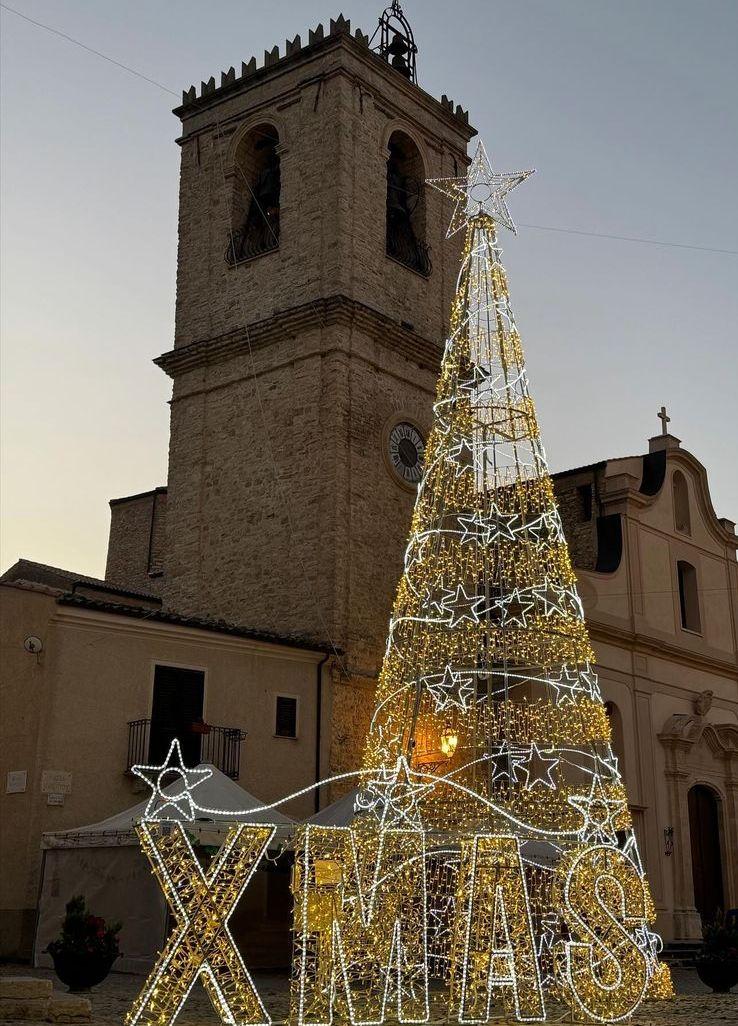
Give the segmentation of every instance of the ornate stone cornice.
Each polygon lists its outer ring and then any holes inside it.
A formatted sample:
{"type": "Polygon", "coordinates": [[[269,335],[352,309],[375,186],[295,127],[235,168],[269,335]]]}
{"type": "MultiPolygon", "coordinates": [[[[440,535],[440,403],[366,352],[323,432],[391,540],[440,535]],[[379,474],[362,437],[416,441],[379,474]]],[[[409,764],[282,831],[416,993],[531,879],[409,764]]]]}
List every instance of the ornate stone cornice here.
{"type": "Polygon", "coordinates": [[[667,459],[693,471],[697,482],[697,494],[702,507],[704,521],[716,540],[733,550],[738,550],[738,536],[733,522],[725,518],[718,518],[711,499],[707,472],[703,464],[692,454],[686,450],[680,448],[668,450],[667,459]]]}
{"type": "Polygon", "coordinates": [[[275,313],[270,317],[239,329],[210,338],[202,339],[170,351],[155,359],[154,363],[172,377],[202,366],[210,365],[243,353],[252,352],[291,336],[330,325],[337,325],[363,331],[375,341],[406,357],[423,368],[437,372],[442,357],[442,347],[376,310],[346,296],[338,294],[275,313]]]}
{"type": "Polygon", "coordinates": [[[592,639],[629,648],[639,653],[655,656],[731,679],[738,683],[738,664],[737,660],[723,659],[704,654],[692,652],[669,642],[593,620],[587,617],[587,625],[592,639]]]}
{"type": "Polygon", "coordinates": [[[703,739],[714,755],[729,759],[738,754],[738,725],[730,723],[715,724],[706,722],[702,716],[678,713],[669,717],[658,737],[664,746],[684,751],[688,750],[703,739]]]}

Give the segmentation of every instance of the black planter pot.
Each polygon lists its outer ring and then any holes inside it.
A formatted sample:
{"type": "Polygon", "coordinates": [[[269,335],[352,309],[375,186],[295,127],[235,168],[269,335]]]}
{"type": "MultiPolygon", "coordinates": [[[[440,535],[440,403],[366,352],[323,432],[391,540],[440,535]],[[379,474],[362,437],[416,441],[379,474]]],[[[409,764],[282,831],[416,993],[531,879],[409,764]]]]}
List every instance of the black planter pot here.
{"type": "Polygon", "coordinates": [[[96,954],[71,954],[63,953],[52,954],[55,971],[61,982],[67,986],[70,992],[86,991],[102,982],[108,975],[118,955],[113,956],[96,954]]]}
{"type": "Polygon", "coordinates": [[[697,959],[696,967],[699,978],[716,993],[728,993],[738,982],[738,960],[712,959],[697,959]]]}

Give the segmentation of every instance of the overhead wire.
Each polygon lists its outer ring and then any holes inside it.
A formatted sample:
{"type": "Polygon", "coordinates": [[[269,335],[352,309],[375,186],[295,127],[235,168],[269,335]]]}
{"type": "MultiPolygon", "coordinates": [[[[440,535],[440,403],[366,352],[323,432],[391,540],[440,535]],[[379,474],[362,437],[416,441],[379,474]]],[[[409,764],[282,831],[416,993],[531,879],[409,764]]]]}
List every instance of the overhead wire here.
{"type": "Polygon", "coordinates": [[[34,19],[12,7],[4,3],[0,3],[0,8],[20,18],[33,25],[57,36],[72,44],[77,46],[128,73],[174,96],[180,96],[177,92],[137,70],[84,43],[78,39],[60,30],[34,19]]]}
{"type": "MultiPolygon", "coordinates": [[[[524,227],[530,230],[561,233],[638,244],[713,253],[724,255],[738,255],[738,250],[734,249],[676,242],[585,230],[570,227],[520,223],[520,227],[524,227]]],[[[30,17],[5,3],[0,1],[0,9],[12,14],[38,28],[46,31],[68,42],[175,97],[182,95],[160,82],[99,50],[90,46],[73,36],[45,23],[30,17]]]]}

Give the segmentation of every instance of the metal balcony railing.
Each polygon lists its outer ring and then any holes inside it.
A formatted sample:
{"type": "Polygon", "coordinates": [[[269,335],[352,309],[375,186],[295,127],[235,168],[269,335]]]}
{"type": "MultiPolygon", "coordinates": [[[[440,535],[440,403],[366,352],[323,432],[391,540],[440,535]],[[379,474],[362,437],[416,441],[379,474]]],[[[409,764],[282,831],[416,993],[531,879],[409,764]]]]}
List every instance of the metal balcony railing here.
{"type": "Polygon", "coordinates": [[[212,764],[231,779],[238,779],[240,772],[240,762],[241,746],[247,735],[241,728],[216,726],[199,722],[193,723],[189,729],[174,730],[170,727],[154,723],[149,719],[140,719],[128,722],[128,746],[126,772],[136,765],[156,765],[163,761],[174,737],[179,738],[184,764],[192,766],[202,763],[212,764]]]}
{"type": "Polygon", "coordinates": [[[225,255],[226,262],[231,266],[235,265],[279,248],[279,208],[273,208],[265,212],[259,211],[257,217],[250,214],[246,223],[242,228],[232,232],[228,240],[225,255]]]}
{"type": "Polygon", "coordinates": [[[388,226],[386,249],[387,255],[425,277],[431,276],[432,264],[429,245],[417,239],[411,231],[405,230],[404,232],[388,226]]]}

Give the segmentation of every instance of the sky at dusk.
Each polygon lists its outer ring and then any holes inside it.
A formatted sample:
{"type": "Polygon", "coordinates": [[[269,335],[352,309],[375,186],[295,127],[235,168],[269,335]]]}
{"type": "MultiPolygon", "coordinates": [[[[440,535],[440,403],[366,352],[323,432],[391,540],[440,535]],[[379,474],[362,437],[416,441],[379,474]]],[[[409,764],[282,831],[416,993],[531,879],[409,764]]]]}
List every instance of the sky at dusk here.
{"type": "MultiPolygon", "coordinates": [[[[481,0],[407,0],[404,6],[416,34],[420,85],[437,98],[444,92],[466,107],[498,170],[537,167],[537,174],[509,197],[520,234],[503,242],[513,301],[552,471],[648,450],[647,438],[661,430],[656,411],[667,404],[673,433],[707,468],[716,514],[738,520],[738,337],[738,124],[738,2],[732,0],[519,0],[514,4],[481,0]],[[577,231],[672,242],[662,247],[590,236],[577,231]]],[[[17,0],[9,5],[156,81],[148,82],[5,10],[0,11],[2,75],[2,570],[21,556],[93,575],[103,574],[111,499],[166,483],[170,381],[150,361],[173,346],[179,123],[170,112],[183,89],[263,51],[339,14],[339,1],[298,0],[17,0]]],[[[371,35],[382,3],[347,0],[342,12],[371,35]]]]}

